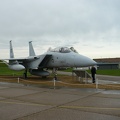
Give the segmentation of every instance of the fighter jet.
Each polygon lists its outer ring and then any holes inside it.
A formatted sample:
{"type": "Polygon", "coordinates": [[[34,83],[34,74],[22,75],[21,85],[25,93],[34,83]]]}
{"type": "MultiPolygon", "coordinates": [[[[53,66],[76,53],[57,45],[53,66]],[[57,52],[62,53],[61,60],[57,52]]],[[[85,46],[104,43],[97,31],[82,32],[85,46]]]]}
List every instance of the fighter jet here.
{"type": "Polygon", "coordinates": [[[3,61],[8,60],[8,62],[6,63],[10,69],[18,71],[21,70],[25,70],[24,75],[25,79],[27,76],[27,71],[29,71],[32,75],[43,76],[49,76],[50,74],[46,69],[54,69],[64,67],[86,67],[96,65],[96,62],[93,60],[85,56],[81,55],[74,50],[74,48],[71,49],[67,47],[58,47],[54,49],[49,48],[48,51],[43,54],[39,55],[36,55],[33,48],[32,41],[29,42],[29,56],[25,58],[16,58],[15,59],[12,45],[12,41],[10,41],[10,58],[8,59],[3,59],[3,61]]]}

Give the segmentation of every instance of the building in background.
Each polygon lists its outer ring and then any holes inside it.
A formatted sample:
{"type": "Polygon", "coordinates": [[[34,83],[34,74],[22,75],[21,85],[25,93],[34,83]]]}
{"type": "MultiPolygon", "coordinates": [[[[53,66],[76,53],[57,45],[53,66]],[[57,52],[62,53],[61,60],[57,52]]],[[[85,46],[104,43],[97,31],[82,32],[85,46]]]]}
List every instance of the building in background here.
{"type": "Polygon", "coordinates": [[[120,58],[101,58],[97,59],[94,59],[94,62],[95,60],[98,64],[98,69],[120,69],[120,58]]]}

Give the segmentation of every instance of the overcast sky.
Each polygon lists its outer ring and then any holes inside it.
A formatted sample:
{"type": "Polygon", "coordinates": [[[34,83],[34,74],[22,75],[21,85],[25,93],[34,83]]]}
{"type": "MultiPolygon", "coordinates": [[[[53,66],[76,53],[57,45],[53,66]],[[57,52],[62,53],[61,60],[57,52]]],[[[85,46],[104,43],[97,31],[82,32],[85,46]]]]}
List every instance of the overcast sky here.
{"type": "Polygon", "coordinates": [[[0,58],[9,58],[9,41],[12,40],[15,54],[16,57],[23,57],[28,56],[28,42],[33,40],[33,45],[37,55],[41,54],[47,51],[49,47],[67,46],[69,47],[73,46],[79,53],[92,58],[103,58],[120,57],[120,0],[0,0],[0,58]]]}

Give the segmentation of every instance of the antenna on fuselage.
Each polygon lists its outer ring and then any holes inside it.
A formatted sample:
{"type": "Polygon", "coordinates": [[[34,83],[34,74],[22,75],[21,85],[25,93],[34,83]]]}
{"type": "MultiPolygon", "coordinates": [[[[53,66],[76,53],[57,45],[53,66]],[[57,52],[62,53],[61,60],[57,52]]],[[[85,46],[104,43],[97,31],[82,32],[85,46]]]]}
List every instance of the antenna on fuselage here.
{"type": "Polygon", "coordinates": [[[32,41],[29,41],[29,56],[35,56],[35,53],[33,48],[32,41]]]}

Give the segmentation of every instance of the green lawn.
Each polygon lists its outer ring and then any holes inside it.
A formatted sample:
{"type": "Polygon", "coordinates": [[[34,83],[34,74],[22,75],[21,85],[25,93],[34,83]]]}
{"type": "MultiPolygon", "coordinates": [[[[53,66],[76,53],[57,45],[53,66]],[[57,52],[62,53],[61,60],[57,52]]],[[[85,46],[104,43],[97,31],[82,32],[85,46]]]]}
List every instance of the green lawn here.
{"type": "MultiPolygon", "coordinates": [[[[101,75],[105,75],[116,76],[120,76],[120,69],[107,69],[103,70],[97,70],[97,74],[101,75]]],[[[63,71],[70,72],[73,70],[70,68],[63,71]]],[[[90,70],[87,71],[90,73],[90,70]]]]}
{"type": "Polygon", "coordinates": [[[119,76],[120,76],[120,69],[110,69],[112,70],[109,69],[107,70],[97,70],[97,74],[104,75],[119,76]]]}
{"type": "MultiPolygon", "coordinates": [[[[7,67],[8,66],[3,63],[0,63],[0,75],[17,75],[18,77],[18,75],[22,76],[24,71],[15,71],[11,70],[7,67]]],[[[97,70],[97,74],[104,75],[118,76],[120,76],[120,69],[110,69],[112,70],[108,69],[110,70],[97,70]]],[[[72,71],[72,68],[68,68],[70,69],[63,70],[61,71],[70,72],[72,71]]],[[[90,73],[90,70],[87,71],[90,73]]],[[[28,75],[30,75],[29,73],[28,75]]]]}
{"type": "Polygon", "coordinates": [[[24,71],[16,71],[10,70],[6,64],[2,63],[0,63],[0,75],[18,75],[16,76],[21,75],[22,75],[24,71]]]}

